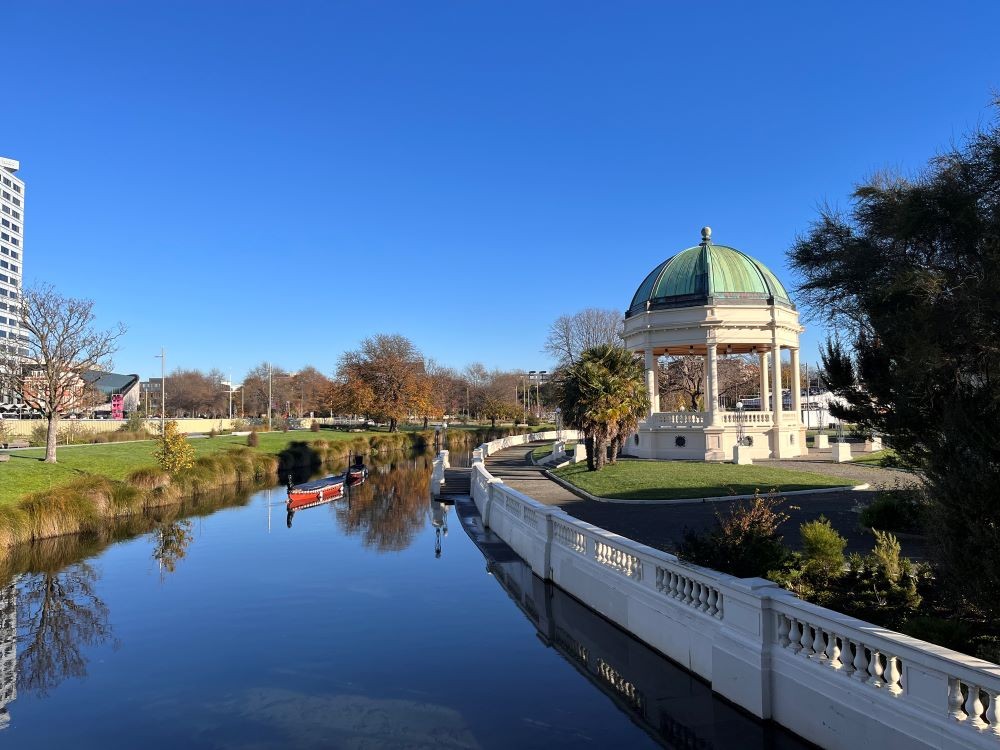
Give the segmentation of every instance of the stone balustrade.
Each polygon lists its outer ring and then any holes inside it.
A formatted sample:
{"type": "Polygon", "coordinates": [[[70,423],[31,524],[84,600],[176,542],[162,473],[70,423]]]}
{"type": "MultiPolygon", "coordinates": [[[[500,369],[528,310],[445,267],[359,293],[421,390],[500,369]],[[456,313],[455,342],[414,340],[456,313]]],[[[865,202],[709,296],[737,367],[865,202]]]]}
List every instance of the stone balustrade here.
{"type": "Polygon", "coordinates": [[[600,614],[710,682],[716,692],[759,717],[771,718],[821,747],[853,749],[868,746],[1000,750],[1000,666],[938,647],[800,600],[791,593],[764,579],[740,579],[681,561],[675,556],[646,546],[573,518],[557,507],[546,506],[509,487],[486,471],[482,458],[501,448],[526,443],[530,437],[515,436],[483,445],[473,462],[471,492],[485,524],[502,537],[539,577],[550,580],[600,614]]]}
{"type": "MultiPolygon", "coordinates": [[[[753,411],[743,411],[743,423],[748,426],[752,426],[771,427],[773,416],[771,412],[753,411]]],[[[737,425],[739,422],[739,412],[724,412],[722,416],[724,425],[737,425]]]]}
{"type": "Polygon", "coordinates": [[[646,424],[653,427],[704,427],[708,416],[702,412],[685,412],[658,412],[653,414],[648,417],[646,424]]]}

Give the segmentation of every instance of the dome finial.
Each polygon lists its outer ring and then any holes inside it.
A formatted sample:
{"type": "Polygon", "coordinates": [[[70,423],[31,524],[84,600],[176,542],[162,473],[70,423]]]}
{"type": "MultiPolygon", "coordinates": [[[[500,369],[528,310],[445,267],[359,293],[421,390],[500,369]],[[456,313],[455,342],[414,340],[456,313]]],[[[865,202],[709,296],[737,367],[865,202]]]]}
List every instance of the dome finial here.
{"type": "Polygon", "coordinates": [[[706,226],[701,229],[702,244],[711,244],[711,236],[712,232],[711,227],[706,226]]]}

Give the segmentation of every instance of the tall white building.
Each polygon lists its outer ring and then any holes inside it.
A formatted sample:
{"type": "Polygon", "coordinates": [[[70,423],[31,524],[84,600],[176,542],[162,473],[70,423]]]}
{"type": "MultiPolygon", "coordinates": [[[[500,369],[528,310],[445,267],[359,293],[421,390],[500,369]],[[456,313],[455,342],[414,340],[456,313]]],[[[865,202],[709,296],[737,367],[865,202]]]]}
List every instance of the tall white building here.
{"type": "MultiPolygon", "coordinates": [[[[19,324],[18,308],[21,294],[23,274],[24,198],[25,190],[23,181],[15,175],[21,166],[17,160],[0,157],[0,347],[3,351],[20,350],[21,355],[27,353],[18,339],[22,334],[19,324]]],[[[0,405],[15,401],[13,394],[0,392],[0,405]]]]}

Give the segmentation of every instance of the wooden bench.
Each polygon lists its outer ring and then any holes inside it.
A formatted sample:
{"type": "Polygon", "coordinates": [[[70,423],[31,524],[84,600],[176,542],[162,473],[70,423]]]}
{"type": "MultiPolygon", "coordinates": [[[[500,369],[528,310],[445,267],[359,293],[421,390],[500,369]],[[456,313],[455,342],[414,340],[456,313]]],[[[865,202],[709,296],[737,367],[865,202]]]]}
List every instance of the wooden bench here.
{"type": "Polygon", "coordinates": [[[3,444],[3,448],[14,449],[26,448],[30,447],[29,442],[25,440],[15,440],[3,444]]]}

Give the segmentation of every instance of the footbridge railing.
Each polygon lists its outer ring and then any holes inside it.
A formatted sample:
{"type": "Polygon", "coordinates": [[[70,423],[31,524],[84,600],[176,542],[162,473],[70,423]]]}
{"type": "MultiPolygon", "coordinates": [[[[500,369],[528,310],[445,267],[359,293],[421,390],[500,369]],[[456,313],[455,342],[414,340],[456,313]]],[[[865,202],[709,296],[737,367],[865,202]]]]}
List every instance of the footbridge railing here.
{"type": "Polygon", "coordinates": [[[759,717],[772,719],[824,748],[899,747],[1000,750],[1000,666],[924,642],[805,602],[766,579],[740,579],[681,561],[677,557],[584,522],[509,487],[488,472],[483,459],[498,450],[527,442],[531,437],[515,436],[481,445],[474,453],[470,493],[485,523],[520,555],[539,577],[550,580],[594,610],[712,684],[713,690],[759,717]]]}

